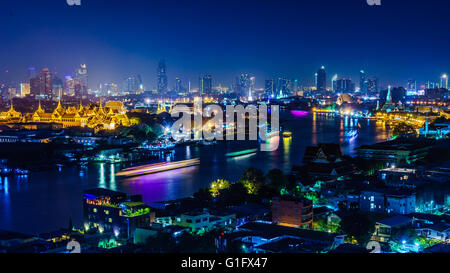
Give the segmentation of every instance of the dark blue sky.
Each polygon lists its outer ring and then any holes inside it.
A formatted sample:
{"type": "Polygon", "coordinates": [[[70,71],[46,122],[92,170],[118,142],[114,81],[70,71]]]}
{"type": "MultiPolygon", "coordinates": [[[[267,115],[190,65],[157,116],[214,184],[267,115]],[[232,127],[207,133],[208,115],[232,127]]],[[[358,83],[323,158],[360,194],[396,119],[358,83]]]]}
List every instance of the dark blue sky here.
{"type": "Polygon", "coordinates": [[[238,73],[248,72],[256,76],[257,86],[262,87],[265,78],[283,76],[299,78],[302,82],[312,83],[314,73],[321,65],[325,65],[329,76],[336,73],[343,76],[349,76],[358,82],[358,71],[363,68],[370,75],[378,76],[383,84],[404,84],[409,77],[420,81],[437,80],[442,72],[450,72],[450,33],[449,28],[450,0],[381,0],[382,5],[377,7],[367,5],[366,0],[184,0],[81,0],[81,6],[68,6],[65,0],[2,0],[0,14],[0,80],[18,81],[26,77],[26,69],[31,66],[40,69],[45,66],[62,74],[71,74],[80,63],[87,63],[90,77],[90,88],[99,83],[109,81],[119,82],[129,74],[141,74],[147,90],[156,86],[156,66],[160,58],[166,59],[169,77],[169,87],[173,86],[174,78],[190,79],[196,87],[199,74],[212,74],[215,83],[230,84],[238,73]]]}

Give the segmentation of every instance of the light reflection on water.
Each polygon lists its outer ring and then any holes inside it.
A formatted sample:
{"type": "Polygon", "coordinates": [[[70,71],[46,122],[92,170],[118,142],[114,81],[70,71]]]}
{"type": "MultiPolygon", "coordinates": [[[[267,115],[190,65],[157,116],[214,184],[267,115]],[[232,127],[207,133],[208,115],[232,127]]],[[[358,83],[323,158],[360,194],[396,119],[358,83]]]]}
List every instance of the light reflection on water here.
{"type": "Polygon", "coordinates": [[[266,172],[273,168],[279,168],[285,172],[289,171],[293,165],[301,163],[306,146],[320,143],[335,142],[340,143],[344,154],[354,154],[354,148],[362,145],[386,140],[390,135],[384,124],[379,124],[372,121],[360,122],[359,134],[352,140],[346,139],[345,132],[355,129],[357,121],[349,119],[346,127],[344,119],[331,115],[303,114],[292,115],[289,113],[282,113],[281,118],[287,120],[280,125],[286,130],[292,132],[292,138],[280,138],[279,149],[272,152],[259,152],[239,157],[227,158],[225,153],[260,147],[256,141],[226,141],[202,147],[194,146],[178,147],[168,157],[172,160],[199,158],[201,163],[197,166],[126,179],[118,179],[114,174],[129,165],[103,163],[91,165],[87,168],[75,167],[63,168],[61,172],[57,170],[30,174],[24,183],[14,176],[8,180],[4,178],[0,188],[0,229],[6,229],[29,233],[46,232],[67,226],[70,215],[75,225],[82,225],[82,190],[98,187],[103,187],[132,194],[142,194],[145,202],[168,200],[189,196],[200,188],[208,186],[212,180],[223,178],[233,182],[239,179],[243,171],[250,167],[258,168],[266,172]]]}

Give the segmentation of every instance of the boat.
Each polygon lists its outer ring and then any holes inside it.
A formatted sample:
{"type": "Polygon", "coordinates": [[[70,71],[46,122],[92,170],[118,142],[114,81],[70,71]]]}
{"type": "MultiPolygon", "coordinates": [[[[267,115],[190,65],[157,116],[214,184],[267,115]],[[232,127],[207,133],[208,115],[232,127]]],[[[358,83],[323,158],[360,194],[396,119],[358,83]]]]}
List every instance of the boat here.
{"type": "Polygon", "coordinates": [[[290,138],[292,135],[293,134],[289,131],[285,131],[284,133],[283,131],[283,137],[286,138],[290,138]]]}
{"type": "Polygon", "coordinates": [[[138,166],[133,167],[125,169],[115,174],[116,176],[129,177],[144,175],[172,170],[182,168],[194,166],[200,164],[200,160],[196,158],[196,159],[185,160],[181,161],[169,162],[163,162],[138,166]]]}
{"type": "Polygon", "coordinates": [[[226,154],[226,157],[234,157],[250,154],[255,153],[259,150],[255,149],[246,149],[248,150],[244,150],[235,152],[231,152],[226,154]]]}

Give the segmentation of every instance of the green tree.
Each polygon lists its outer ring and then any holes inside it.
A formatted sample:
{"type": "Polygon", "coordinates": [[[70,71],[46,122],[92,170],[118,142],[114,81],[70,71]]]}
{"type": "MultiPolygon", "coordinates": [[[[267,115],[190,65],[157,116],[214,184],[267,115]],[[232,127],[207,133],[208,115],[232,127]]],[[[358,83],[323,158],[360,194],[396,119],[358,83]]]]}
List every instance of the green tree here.
{"type": "Polygon", "coordinates": [[[272,186],[279,190],[280,189],[286,186],[287,182],[287,180],[283,172],[279,169],[273,169],[268,172],[267,177],[268,180],[272,186]]]}
{"type": "Polygon", "coordinates": [[[219,191],[223,189],[225,189],[230,187],[230,185],[228,181],[223,179],[219,179],[215,181],[213,181],[210,185],[210,191],[213,197],[217,197],[219,195],[219,191]]]}
{"type": "Polygon", "coordinates": [[[414,134],[416,133],[416,129],[414,126],[410,125],[405,122],[403,122],[396,125],[393,130],[393,136],[401,136],[409,134],[414,134]]]}
{"type": "Polygon", "coordinates": [[[265,179],[264,174],[261,170],[253,168],[248,168],[243,174],[240,180],[240,183],[246,188],[248,193],[251,194],[257,194],[259,190],[265,183],[265,179]]]}
{"type": "Polygon", "coordinates": [[[354,213],[347,216],[342,217],[340,224],[339,232],[348,235],[349,237],[353,237],[357,240],[360,245],[365,245],[370,239],[375,229],[374,223],[364,214],[358,213],[354,213]]]}

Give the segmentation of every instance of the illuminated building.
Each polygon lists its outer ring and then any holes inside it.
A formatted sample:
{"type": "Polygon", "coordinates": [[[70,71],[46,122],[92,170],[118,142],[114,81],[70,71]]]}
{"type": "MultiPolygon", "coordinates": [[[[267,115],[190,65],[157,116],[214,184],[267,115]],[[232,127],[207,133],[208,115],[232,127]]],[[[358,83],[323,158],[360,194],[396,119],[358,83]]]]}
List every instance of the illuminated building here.
{"type": "Polygon", "coordinates": [[[79,70],[78,68],[76,72],[75,95],[79,100],[84,99],[86,99],[88,94],[88,74],[86,64],[81,64],[79,70]]]}
{"type": "Polygon", "coordinates": [[[361,70],[360,73],[360,92],[364,94],[368,92],[368,81],[366,73],[365,74],[364,70],[361,70]]]}
{"type": "Polygon", "coordinates": [[[443,74],[441,77],[441,82],[440,87],[443,88],[448,89],[448,78],[447,74],[443,74]]]}
{"type": "Polygon", "coordinates": [[[316,85],[317,91],[326,91],[326,74],[325,67],[323,66],[318,70],[317,74],[317,78],[316,85]]]}
{"type": "Polygon", "coordinates": [[[371,93],[378,93],[378,80],[377,78],[373,78],[368,80],[368,92],[371,93]]]}
{"type": "Polygon", "coordinates": [[[168,92],[167,91],[168,84],[167,73],[166,65],[164,60],[162,60],[158,63],[157,76],[158,81],[157,84],[157,91],[159,95],[163,95],[168,92]]]}
{"type": "Polygon", "coordinates": [[[290,93],[289,86],[289,80],[281,77],[277,79],[276,90],[277,95],[276,96],[277,98],[281,98],[285,97],[290,93]]]}
{"type": "Polygon", "coordinates": [[[34,97],[40,97],[40,79],[39,77],[35,77],[30,79],[30,95],[34,97]]]}
{"type": "Polygon", "coordinates": [[[238,96],[245,97],[249,96],[248,95],[248,91],[250,87],[250,78],[249,74],[245,73],[242,73],[237,79],[236,85],[236,89],[235,91],[237,92],[238,96]]]}
{"type": "Polygon", "coordinates": [[[151,218],[150,208],[142,202],[142,196],[133,196],[129,199],[125,193],[117,192],[101,188],[95,188],[97,189],[85,190],[84,195],[83,207],[84,215],[84,228],[86,232],[93,229],[101,233],[113,233],[116,237],[129,238],[134,237],[134,232],[136,228],[143,227],[149,227],[151,218]]]}
{"type": "Polygon", "coordinates": [[[398,189],[389,188],[385,189],[379,189],[365,190],[361,192],[360,197],[360,211],[375,212],[394,214],[407,214],[415,212],[416,202],[416,195],[414,191],[406,189],[398,189]]]}
{"type": "Polygon", "coordinates": [[[28,83],[21,83],[20,86],[20,96],[23,97],[24,97],[30,94],[30,84],[28,83]]]}
{"type": "Polygon", "coordinates": [[[9,110],[5,112],[0,112],[0,121],[6,120],[14,122],[20,122],[22,118],[22,114],[14,110],[13,104],[11,103],[9,110]]]}
{"type": "Polygon", "coordinates": [[[13,105],[10,107],[9,111],[0,113],[0,122],[7,123],[28,123],[32,122],[43,123],[55,123],[62,124],[62,128],[73,127],[87,127],[92,128],[98,131],[103,129],[112,130],[121,125],[124,126],[129,126],[131,125],[122,102],[111,101],[106,103],[104,108],[100,102],[100,106],[84,106],[80,103],[79,107],[72,106],[65,109],[61,104],[61,100],[59,100],[58,105],[53,112],[45,112],[39,101],[37,110],[33,113],[27,113],[23,114],[14,110],[13,105]]]}
{"type": "Polygon", "coordinates": [[[275,87],[274,80],[272,79],[267,79],[269,80],[265,80],[265,86],[264,91],[266,95],[266,96],[270,97],[274,97],[275,95],[275,87]]]}
{"type": "Polygon", "coordinates": [[[355,85],[353,84],[351,79],[341,78],[343,79],[338,78],[337,80],[336,78],[336,92],[343,93],[351,93],[355,91],[355,85]]]}
{"type": "Polygon", "coordinates": [[[135,77],[134,75],[125,79],[123,84],[122,86],[122,90],[123,94],[138,94],[143,92],[143,87],[142,80],[140,75],[136,75],[135,77]]]}
{"type": "Polygon", "coordinates": [[[52,82],[52,74],[49,70],[48,68],[44,68],[41,72],[40,74],[40,78],[39,89],[40,93],[39,96],[43,98],[47,98],[48,99],[52,97],[52,91],[53,87],[52,82]]]}
{"type": "Polygon", "coordinates": [[[209,94],[213,93],[212,92],[212,79],[211,75],[204,75],[199,78],[199,91],[200,95],[209,94]]]}
{"type": "Polygon", "coordinates": [[[192,232],[199,232],[208,231],[216,227],[222,226],[223,227],[230,226],[235,220],[236,215],[233,213],[211,213],[206,209],[200,209],[187,212],[183,213],[179,215],[178,219],[174,223],[174,225],[190,228],[192,232]]]}
{"type": "Polygon", "coordinates": [[[425,140],[403,139],[397,138],[397,139],[389,141],[378,143],[371,145],[363,145],[357,148],[356,149],[358,157],[365,159],[376,160],[391,163],[403,163],[412,164],[417,161],[420,161],[425,159],[429,151],[432,147],[434,143],[430,140],[425,140]]]}
{"type": "Polygon", "coordinates": [[[407,91],[417,91],[417,84],[415,80],[409,79],[407,85],[407,91]]]}
{"type": "Polygon", "coordinates": [[[280,196],[282,197],[277,197],[273,198],[272,203],[272,221],[280,225],[295,227],[306,228],[312,228],[313,216],[312,201],[304,199],[300,199],[285,195],[280,196]]]}
{"type": "Polygon", "coordinates": [[[332,92],[337,92],[337,83],[338,75],[336,74],[332,77],[331,84],[331,88],[332,92]]]}

